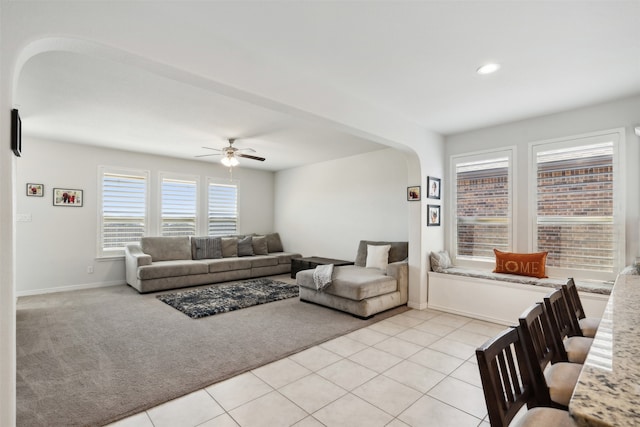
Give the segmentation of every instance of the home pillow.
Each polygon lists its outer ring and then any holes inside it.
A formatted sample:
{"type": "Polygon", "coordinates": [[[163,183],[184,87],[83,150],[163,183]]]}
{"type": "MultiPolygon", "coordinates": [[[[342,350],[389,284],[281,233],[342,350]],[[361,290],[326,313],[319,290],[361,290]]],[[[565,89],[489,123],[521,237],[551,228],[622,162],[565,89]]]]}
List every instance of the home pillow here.
{"type": "Polygon", "coordinates": [[[252,242],[252,236],[246,236],[238,240],[237,249],[237,254],[239,257],[246,256],[253,256],[254,254],[252,242]]]}
{"type": "Polygon", "coordinates": [[[430,257],[431,267],[434,272],[442,272],[446,269],[450,268],[452,265],[450,257],[447,251],[440,251],[438,252],[431,252],[430,257]]]}
{"type": "Polygon", "coordinates": [[[234,237],[224,237],[221,239],[222,245],[222,254],[223,258],[234,257],[238,256],[238,238],[234,237]]]}
{"type": "Polygon", "coordinates": [[[282,243],[280,238],[279,233],[271,233],[266,235],[268,250],[269,253],[278,252],[282,252],[284,251],[282,243]]]}
{"type": "Polygon", "coordinates": [[[253,251],[255,255],[267,255],[268,253],[267,237],[265,236],[253,236],[252,243],[253,247],[253,251]]]}
{"type": "Polygon", "coordinates": [[[389,254],[390,249],[392,245],[367,245],[367,255],[365,267],[368,268],[377,268],[382,270],[386,270],[388,264],[389,254]]]}
{"type": "Polygon", "coordinates": [[[222,241],[220,237],[192,237],[193,253],[193,259],[197,260],[202,259],[217,259],[222,258],[222,241]]]}
{"type": "Polygon", "coordinates": [[[539,278],[547,278],[545,271],[546,265],[547,252],[531,253],[516,253],[504,252],[494,249],[496,260],[496,266],[493,272],[498,273],[503,273],[528,276],[539,278]]]}

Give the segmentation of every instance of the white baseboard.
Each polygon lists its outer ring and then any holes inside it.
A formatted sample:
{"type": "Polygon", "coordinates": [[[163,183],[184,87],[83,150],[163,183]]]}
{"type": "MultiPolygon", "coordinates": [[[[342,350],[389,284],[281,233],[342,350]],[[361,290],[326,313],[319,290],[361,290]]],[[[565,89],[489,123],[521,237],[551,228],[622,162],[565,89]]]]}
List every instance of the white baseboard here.
{"type": "Polygon", "coordinates": [[[80,290],[97,288],[121,285],[127,284],[125,281],[112,281],[110,282],[103,282],[83,284],[66,286],[51,288],[37,289],[33,290],[19,291],[15,292],[17,297],[37,295],[47,294],[52,293],[73,291],[80,290]]]}
{"type": "Polygon", "coordinates": [[[413,309],[420,310],[426,309],[428,307],[427,302],[419,303],[421,302],[415,302],[409,301],[407,304],[408,307],[413,309]]]}

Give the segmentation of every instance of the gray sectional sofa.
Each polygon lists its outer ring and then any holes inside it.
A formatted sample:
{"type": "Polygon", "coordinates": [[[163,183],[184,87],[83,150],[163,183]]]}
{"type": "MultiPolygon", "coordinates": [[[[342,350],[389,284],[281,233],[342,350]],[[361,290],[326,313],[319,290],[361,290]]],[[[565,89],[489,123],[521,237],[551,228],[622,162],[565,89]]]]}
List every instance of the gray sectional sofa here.
{"type": "Polygon", "coordinates": [[[141,293],[145,293],[185,287],[287,273],[291,271],[291,258],[302,256],[297,253],[284,252],[278,232],[264,235],[230,236],[220,237],[142,237],[140,244],[126,245],[125,253],[126,282],[141,293]]]}
{"type": "Polygon", "coordinates": [[[296,281],[299,286],[301,300],[314,303],[350,313],[358,317],[367,318],[386,310],[406,304],[408,300],[408,242],[391,242],[369,241],[362,240],[359,244],[358,250],[354,265],[334,267],[331,283],[320,290],[314,279],[314,270],[304,270],[297,273],[296,281]],[[368,247],[373,246],[385,246],[390,245],[385,269],[368,266],[368,247]]]}

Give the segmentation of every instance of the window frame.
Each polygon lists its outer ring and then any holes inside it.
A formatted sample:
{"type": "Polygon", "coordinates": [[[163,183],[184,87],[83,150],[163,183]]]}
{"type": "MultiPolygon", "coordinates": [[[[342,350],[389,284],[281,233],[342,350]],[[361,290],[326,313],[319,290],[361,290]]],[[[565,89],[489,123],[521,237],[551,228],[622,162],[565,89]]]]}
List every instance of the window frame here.
{"type": "Polygon", "coordinates": [[[449,163],[449,175],[450,199],[447,218],[451,232],[449,234],[449,241],[450,255],[453,262],[457,265],[475,268],[487,268],[495,263],[494,258],[473,257],[461,256],[458,255],[458,240],[457,235],[458,231],[457,204],[458,197],[457,186],[457,165],[463,163],[504,158],[506,157],[508,162],[508,178],[509,182],[508,197],[509,202],[508,227],[508,246],[511,250],[517,247],[517,215],[514,215],[517,205],[517,200],[516,183],[514,177],[517,177],[517,167],[516,163],[517,155],[517,147],[514,146],[500,148],[453,155],[450,156],[449,163]]]}
{"type": "Polygon", "coordinates": [[[538,252],[537,188],[538,182],[537,153],[557,149],[586,146],[613,140],[613,226],[616,249],[613,254],[614,259],[612,272],[592,270],[586,270],[547,266],[547,274],[551,277],[572,277],[584,279],[603,280],[614,280],[618,273],[625,265],[626,242],[624,233],[625,209],[624,193],[626,188],[625,175],[620,167],[620,159],[624,157],[625,133],[623,128],[619,128],[538,141],[529,143],[528,200],[528,251],[533,252],[538,252]]]}
{"type": "Polygon", "coordinates": [[[97,213],[98,231],[96,247],[97,259],[119,258],[124,256],[124,248],[104,249],[104,197],[103,180],[105,175],[109,174],[127,176],[135,176],[143,178],[145,183],[144,206],[145,213],[144,218],[144,228],[143,235],[148,235],[150,228],[149,202],[150,200],[150,170],[105,166],[98,166],[97,193],[97,213]]]}
{"type": "Polygon", "coordinates": [[[196,197],[195,204],[195,221],[194,236],[198,236],[201,232],[201,219],[202,213],[200,203],[200,176],[196,175],[180,174],[162,171],[158,173],[158,185],[157,189],[158,199],[157,228],[157,236],[163,236],[163,184],[165,179],[169,180],[184,181],[193,181],[196,187],[195,196],[196,197]]]}

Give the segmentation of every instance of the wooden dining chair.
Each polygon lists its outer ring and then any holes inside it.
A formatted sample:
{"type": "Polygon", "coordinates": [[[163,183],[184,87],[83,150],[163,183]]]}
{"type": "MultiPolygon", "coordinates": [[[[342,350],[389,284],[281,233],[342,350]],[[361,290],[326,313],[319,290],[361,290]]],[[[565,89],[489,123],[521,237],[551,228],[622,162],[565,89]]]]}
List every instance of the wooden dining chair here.
{"type": "Polygon", "coordinates": [[[570,309],[562,289],[558,289],[550,293],[544,297],[544,302],[546,310],[549,316],[552,328],[552,332],[556,334],[555,339],[558,347],[558,351],[555,355],[553,362],[566,361],[574,363],[584,363],[586,359],[594,339],[582,336],[577,336],[577,319],[574,312],[570,309]]]}
{"type": "Polygon", "coordinates": [[[581,364],[566,362],[553,362],[558,359],[559,345],[553,332],[549,317],[542,303],[536,303],[524,312],[519,319],[524,347],[529,358],[531,370],[531,381],[535,390],[536,398],[540,405],[555,407],[561,409],[567,409],[571,397],[579,376],[582,366],[581,364]]]}
{"type": "Polygon", "coordinates": [[[523,344],[521,331],[520,327],[513,327],[503,331],[477,349],[476,354],[491,427],[508,427],[516,415],[525,404],[530,409],[518,417],[514,425],[523,427],[528,426],[563,426],[572,427],[577,425],[566,411],[555,408],[537,406],[534,389],[532,384],[529,363],[523,344]]]}
{"type": "Polygon", "coordinates": [[[575,314],[575,318],[577,319],[577,323],[574,327],[582,336],[594,338],[601,320],[602,319],[594,317],[586,317],[575,282],[573,278],[569,278],[566,284],[562,286],[562,289],[568,302],[570,308],[575,314]]]}

